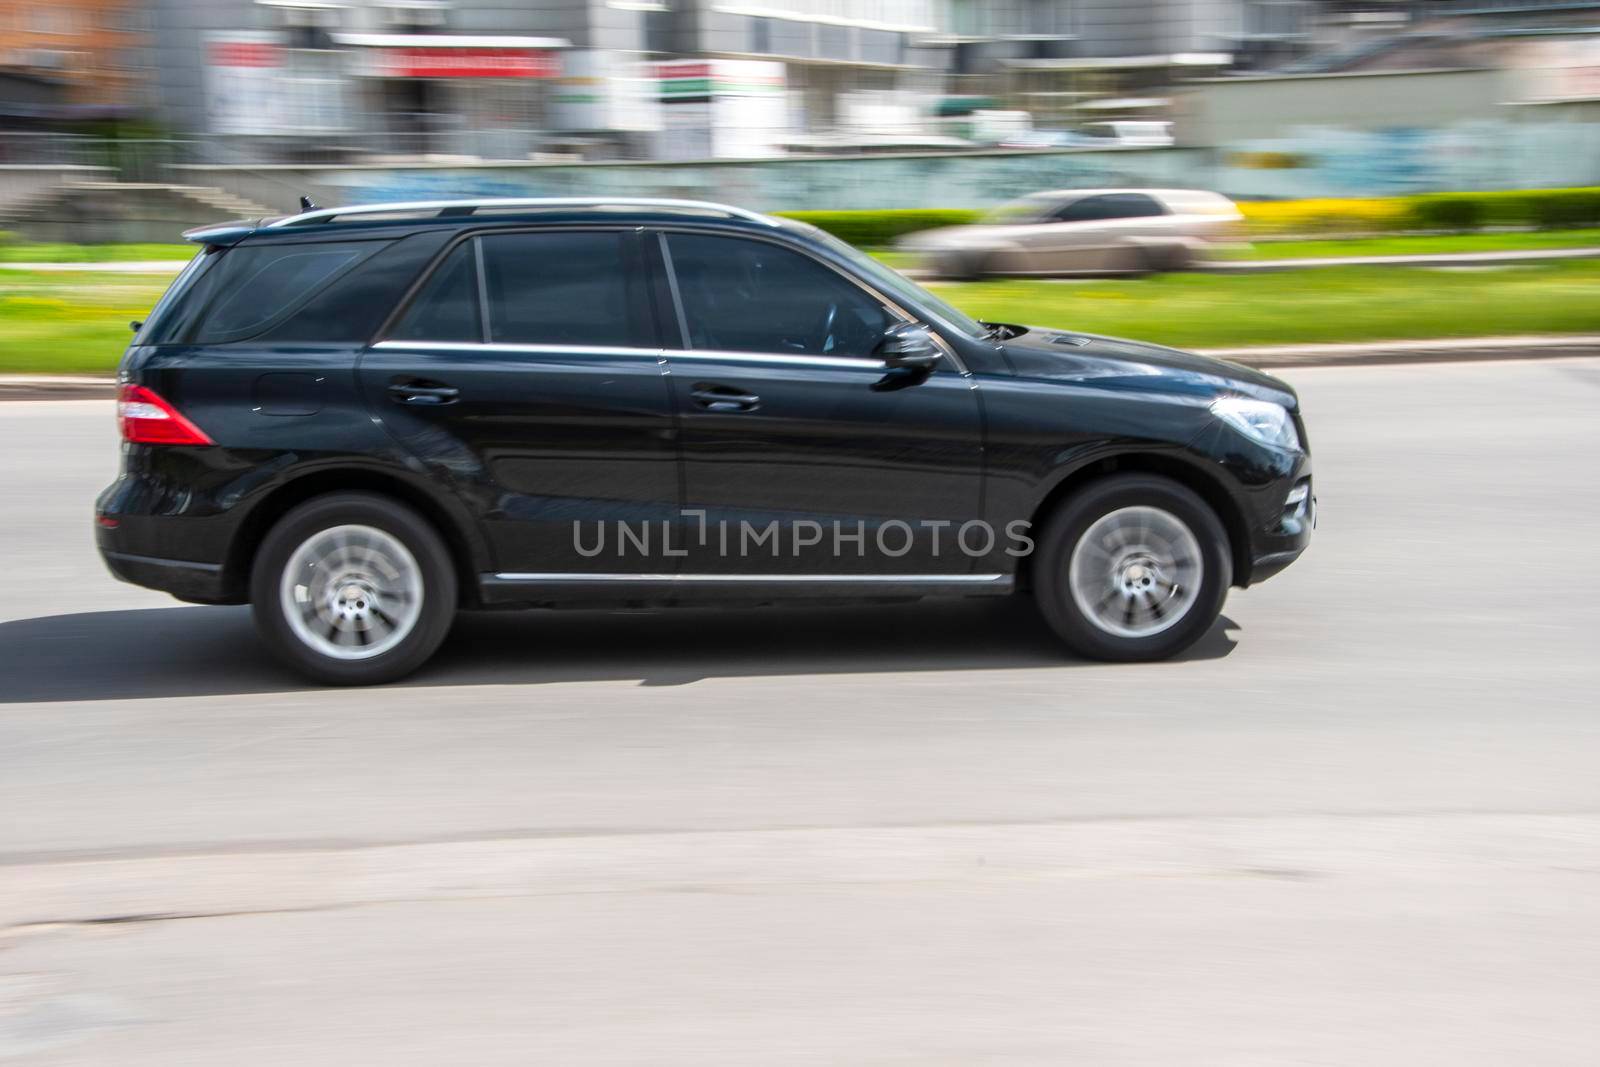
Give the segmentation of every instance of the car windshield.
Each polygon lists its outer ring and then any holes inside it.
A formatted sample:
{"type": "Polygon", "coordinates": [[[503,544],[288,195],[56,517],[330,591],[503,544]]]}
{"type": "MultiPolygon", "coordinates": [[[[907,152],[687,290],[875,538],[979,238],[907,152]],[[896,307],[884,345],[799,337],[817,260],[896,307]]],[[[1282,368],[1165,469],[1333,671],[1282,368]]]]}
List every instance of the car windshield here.
{"type": "Polygon", "coordinates": [[[1018,224],[1034,221],[1046,215],[1056,202],[1054,198],[1037,195],[1032,195],[1008,202],[991,209],[983,215],[981,221],[985,224],[1018,224]]]}
{"type": "Polygon", "coordinates": [[[820,241],[850,261],[868,280],[894,298],[932,312],[947,326],[974,339],[981,339],[989,333],[983,325],[909,280],[903,275],[845,242],[811,225],[785,220],[786,224],[801,228],[812,238],[820,241]]]}

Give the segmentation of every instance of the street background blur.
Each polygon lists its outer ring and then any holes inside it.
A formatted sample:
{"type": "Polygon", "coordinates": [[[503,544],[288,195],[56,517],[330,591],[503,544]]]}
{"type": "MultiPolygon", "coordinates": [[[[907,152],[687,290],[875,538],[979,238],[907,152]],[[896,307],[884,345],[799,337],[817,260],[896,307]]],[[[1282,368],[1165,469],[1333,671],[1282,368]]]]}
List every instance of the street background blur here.
{"type": "Polygon", "coordinates": [[[0,1061],[33,1064],[1258,1064],[1592,1064],[1600,1044],[1599,733],[1597,420],[1600,322],[1600,0],[0,0],[0,595],[0,1061]],[[464,616],[433,664],[400,686],[333,692],[308,687],[265,660],[244,608],[190,606],[110,579],[93,548],[90,507],[119,462],[109,383],[129,333],[192,253],[183,228],[322,204],[496,196],[693,196],[802,217],[912,273],[926,270],[906,243],[1043,190],[1213,190],[1241,209],[1236,239],[1179,269],[1087,278],[917,278],[974,315],[1197,347],[1277,370],[1299,390],[1315,456],[1321,527],[1303,561],[1261,588],[1234,592],[1213,632],[1173,663],[1110,665],[1071,660],[1020,604],[464,616]]]}
{"type": "Polygon", "coordinates": [[[802,217],[912,272],[928,265],[906,251],[924,231],[976,221],[996,206],[1044,190],[1174,188],[1220,192],[1244,212],[1233,244],[1193,256],[1111,260],[1140,274],[1062,286],[1018,279],[971,286],[946,277],[942,295],[977,315],[1210,348],[1600,331],[1600,309],[1586,296],[1600,276],[1600,4],[1470,0],[809,0],[752,5],[727,0],[72,0],[48,4],[10,0],[0,8],[0,263],[0,374],[108,374],[133,319],[141,318],[192,249],[177,240],[181,230],[226,219],[287,214],[307,195],[319,204],[498,196],[664,196],[708,199],[802,217]],[[63,261],[101,265],[63,273],[63,261]]]}

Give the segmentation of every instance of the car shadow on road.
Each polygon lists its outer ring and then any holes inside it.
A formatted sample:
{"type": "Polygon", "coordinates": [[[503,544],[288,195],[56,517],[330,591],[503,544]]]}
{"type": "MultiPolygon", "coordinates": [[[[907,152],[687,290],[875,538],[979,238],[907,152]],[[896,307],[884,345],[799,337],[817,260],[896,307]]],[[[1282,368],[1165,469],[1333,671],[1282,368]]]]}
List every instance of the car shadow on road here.
{"type": "MultiPolygon", "coordinates": [[[[1063,650],[1025,600],[954,600],[891,605],[717,609],[464,613],[435,659],[400,686],[539,684],[586,681],[631,681],[643,685],[683,685],[706,678],[1091,666],[1063,650]]],[[[246,607],[175,607],[48,616],[0,623],[0,703],[238,695],[294,691],[312,688],[271,660],[258,641],[246,607]]],[[[1225,616],[1179,660],[1215,659],[1230,654],[1237,625],[1225,616]]]]}

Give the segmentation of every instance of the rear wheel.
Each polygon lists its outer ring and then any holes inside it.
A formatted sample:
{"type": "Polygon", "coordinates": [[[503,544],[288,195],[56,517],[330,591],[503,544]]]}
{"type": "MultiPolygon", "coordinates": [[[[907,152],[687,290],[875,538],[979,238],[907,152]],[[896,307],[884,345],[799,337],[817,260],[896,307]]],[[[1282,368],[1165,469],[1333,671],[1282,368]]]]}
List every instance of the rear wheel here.
{"type": "Polygon", "coordinates": [[[1214,512],[1196,493],[1170,479],[1147,475],[1121,475],[1094,482],[1065,503],[1049,520],[1042,535],[1034,573],[1035,594],[1043,614],[1060,637],[1079,654],[1106,660],[1149,660],[1166,658],[1188,647],[1208,630],[1219,614],[1233,577],[1228,536],[1214,512]]]}
{"type": "Polygon", "coordinates": [[[448,550],[432,526],[412,510],[388,498],[368,493],[338,493],[312,499],[289,512],[268,532],[257,553],[251,576],[251,599],[258,630],[274,653],[299,672],[327,684],[373,684],[396,680],[416,669],[432,655],[447,633],[456,609],[457,583],[448,550]]]}

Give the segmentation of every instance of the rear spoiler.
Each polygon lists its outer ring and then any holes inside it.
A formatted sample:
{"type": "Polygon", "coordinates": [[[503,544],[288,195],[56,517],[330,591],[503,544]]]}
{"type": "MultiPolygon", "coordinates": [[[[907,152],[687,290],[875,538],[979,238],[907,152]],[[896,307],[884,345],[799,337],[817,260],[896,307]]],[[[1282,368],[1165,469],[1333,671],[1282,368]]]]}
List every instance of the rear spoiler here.
{"type": "Polygon", "coordinates": [[[272,219],[248,219],[219,223],[190,229],[183,232],[182,236],[186,241],[218,247],[231,247],[269,223],[272,219]]]}

